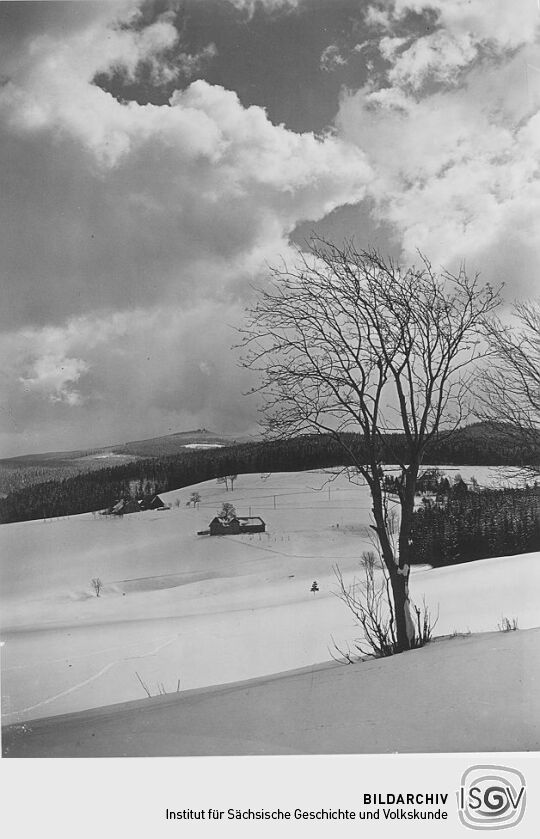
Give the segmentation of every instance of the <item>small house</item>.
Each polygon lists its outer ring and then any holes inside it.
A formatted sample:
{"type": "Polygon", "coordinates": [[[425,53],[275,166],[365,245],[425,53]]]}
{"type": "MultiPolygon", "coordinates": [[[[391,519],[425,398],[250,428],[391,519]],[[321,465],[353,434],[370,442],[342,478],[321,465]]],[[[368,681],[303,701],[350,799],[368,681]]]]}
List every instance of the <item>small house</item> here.
{"type": "Polygon", "coordinates": [[[167,505],[163,501],[157,494],[150,501],[149,509],[166,509],[167,505]]]}
{"type": "Polygon", "coordinates": [[[136,499],[128,497],[117,500],[107,512],[109,514],[119,516],[146,510],[169,509],[158,495],[145,497],[141,499],[136,499]]]}
{"type": "Polygon", "coordinates": [[[210,522],[208,531],[202,531],[197,535],[240,535],[244,533],[257,533],[264,532],[266,527],[265,522],[259,517],[247,517],[233,516],[228,518],[217,516],[210,522]]]}
{"type": "Polygon", "coordinates": [[[124,501],[123,513],[125,514],[134,513],[140,511],[140,507],[138,501],[134,499],[129,498],[124,501]]]}

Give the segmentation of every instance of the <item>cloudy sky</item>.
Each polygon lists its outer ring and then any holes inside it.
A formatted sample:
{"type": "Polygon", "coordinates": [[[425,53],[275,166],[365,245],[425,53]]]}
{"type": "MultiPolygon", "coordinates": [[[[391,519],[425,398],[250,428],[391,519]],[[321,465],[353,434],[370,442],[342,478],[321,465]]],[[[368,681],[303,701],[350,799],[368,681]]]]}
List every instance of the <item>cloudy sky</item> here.
{"type": "Polygon", "coordinates": [[[205,426],[215,431],[242,434],[256,427],[256,403],[241,394],[250,384],[231,349],[252,284],[264,285],[267,269],[315,230],[337,239],[353,235],[360,246],[372,244],[407,261],[421,248],[435,264],[451,267],[462,260],[493,284],[504,281],[507,300],[538,295],[540,244],[540,14],[538,0],[308,0],[157,0],[151,3],[0,2],[0,270],[3,303],[0,307],[0,449],[3,455],[97,445],[205,426]]]}

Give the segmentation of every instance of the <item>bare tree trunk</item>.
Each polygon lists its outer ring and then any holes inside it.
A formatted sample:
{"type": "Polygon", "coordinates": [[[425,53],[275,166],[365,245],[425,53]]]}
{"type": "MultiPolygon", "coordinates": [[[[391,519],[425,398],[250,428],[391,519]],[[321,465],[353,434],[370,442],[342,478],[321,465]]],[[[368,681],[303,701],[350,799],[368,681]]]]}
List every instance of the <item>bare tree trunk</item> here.
{"type": "MultiPolygon", "coordinates": [[[[375,477],[370,486],[373,503],[373,513],[376,524],[375,528],[379,542],[382,557],[388,572],[392,589],[394,603],[393,605],[396,630],[397,652],[402,652],[410,649],[414,646],[415,632],[410,607],[408,582],[409,578],[409,566],[408,538],[413,518],[407,515],[404,523],[402,518],[400,525],[400,543],[406,544],[407,548],[403,555],[396,556],[389,533],[389,527],[386,514],[383,491],[379,480],[375,477]],[[407,539],[404,532],[407,531],[407,539]]],[[[414,494],[412,503],[414,507],[414,494]]]]}
{"type": "Polygon", "coordinates": [[[397,554],[391,539],[387,512],[385,508],[384,493],[380,480],[376,477],[370,485],[373,503],[373,511],[382,557],[388,572],[393,593],[397,644],[397,653],[408,650],[415,646],[415,627],[411,612],[411,606],[409,596],[409,582],[411,559],[411,544],[410,537],[414,512],[415,490],[419,469],[419,465],[413,464],[406,470],[405,483],[400,499],[401,513],[397,554]]]}
{"type": "Polygon", "coordinates": [[[402,570],[395,566],[390,575],[394,603],[396,630],[396,636],[398,648],[395,652],[402,652],[410,649],[414,646],[415,636],[415,629],[412,617],[409,596],[409,568],[402,570]]]}

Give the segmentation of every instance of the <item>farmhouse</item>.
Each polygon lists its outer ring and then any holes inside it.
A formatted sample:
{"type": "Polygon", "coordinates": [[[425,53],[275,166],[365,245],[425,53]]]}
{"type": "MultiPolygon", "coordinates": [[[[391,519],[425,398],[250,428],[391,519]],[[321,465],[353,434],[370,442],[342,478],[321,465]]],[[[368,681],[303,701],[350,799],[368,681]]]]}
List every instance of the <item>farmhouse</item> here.
{"type": "Polygon", "coordinates": [[[264,521],[259,517],[247,517],[233,516],[228,518],[224,517],[216,516],[210,523],[208,530],[199,532],[198,535],[237,535],[245,533],[257,533],[264,532],[266,526],[264,521]]]}
{"type": "Polygon", "coordinates": [[[145,497],[139,501],[140,509],[144,510],[161,509],[166,508],[166,505],[158,495],[151,497],[145,497]]]}
{"type": "Polygon", "coordinates": [[[119,516],[131,513],[138,512],[140,509],[138,502],[136,500],[129,498],[124,498],[115,502],[114,504],[107,512],[112,515],[117,515],[119,516]]]}
{"type": "Polygon", "coordinates": [[[141,499],[134,499],[130,497],[123,498],[115,502],[107,512],[109,515],[123,515],[138,512],[145,510],[164,509],[169,509],[158,495],[153,496],[147,496],[141,499]]]}

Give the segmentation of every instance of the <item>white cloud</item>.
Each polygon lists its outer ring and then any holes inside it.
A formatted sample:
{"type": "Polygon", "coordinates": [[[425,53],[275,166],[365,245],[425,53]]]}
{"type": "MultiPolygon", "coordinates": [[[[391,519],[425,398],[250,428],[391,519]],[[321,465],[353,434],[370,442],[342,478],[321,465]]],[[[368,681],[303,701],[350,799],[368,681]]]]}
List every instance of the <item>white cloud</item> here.
{"type": "MultiPolygon", "coordinates": [[[[52,130],[58,135],[71,136],[93,152],[101,165],[114,166],[124,156],[141,144],[147,142],[163,120],[163,110],[152,106],[142,107],[135,103],[122,104],[92,82],[96,75],[118,69],[133,80],[142,62],[150,62],[154,76],[168,76],[172,72],[168,64],[160,61],[162,54],[178,42],[178,32],[167,17],[140,31],[118,28],[116,18],[106,19],[98,18],[96,22],[66,38],[50,35],[37,36],[14,58],[6,69],[9,79],[0,92],[0,113],[11,128],[22,132],[52,130]]],[[[202,132],[195,115],[181,119],[177,113],[169,121],[181,137],[183,132],[187,135],[186,147],[196,146],[196,135],[202,132]]]]}
{"type": "Polygon", "coordinates": [[[381,218],[394,223],[408,257],[419,247],[427,251],[433,259],[449,262],[465,256],[490,254],[490,262],[506,235],[523,239],[523,247],[532,247],[525,230],[515,227],[513,215],[521,205],[520,213],[538,217],[537,191],[531,188],[539,174],[537,116],[521,124],[512,120],[516,113],[495,112],[495,101],[486,97],[490,92],[481,76],[469,79],[467,91],[439,93],[416,102],[394,93],[376,95],[366,91],[344,98],[339,119],[343,132],[370,153],[370,158],[377,175],[372,185],[381,218]]]}
{"type": "Polygon", "coordinates": [[[408,48],[396,54],[396,47],[403,39],[392,39],[394,50],[383,53],[385,58],[393,60],[393,65],[387,74],[390,84],[405,88],[409,87],[417,91],[429,80],[450,85],[457,83],[461,71],[470,65],[478,57],[479,47],[469,32],[457,37],[443,30],[438,30],[428,36],[420,38],[408,48]]]}
{"type": "Polygon", "coordinates": [[[161,153],[169,156],[168,162],[186,166],[201,159],[215,168],[215,180],[232,184],[262,183],[294,196],[318,183],[321,196],[325,191],[329,198],[324,204],[341,201],[343,192],[350,191],[350,200],[357,200],[369,175],[360,152],[331,137],[317,139],[311,134],[299,135],[271,123],[260,107],[243,108],[235,93],[199,80],[183,91],[176,91],[168,106],[140,105],[135,102],[121,103],[92,82],[96,74],[120,67],[133,77],[142,61],[159,61],[162,52],[176,43],[179,34],[165,15],[161,20],[141,31],[115,28],[114,21],[101,21],[66,39],[44,37],[35,38],[17,60],[11,62],[10,79],[0,93],[0,111],[12,130],[22,132],[48,131],[73,138],[91,153],[102,168],[113,168],[125,163],[129,156],[145,154],[158,143],[161,153]],[[345,172],[349,186],[344,188],[345,172]]]}
{"type": "MultiPolygon", "coordinates": [[[[195,54],[184,53],[170,14],[141,29],[118,27],[118,19],[132,20],[137,8],[99,5],[78,24],[31,36],[0,60],[6,84],[0,89],[0,147],[4,177],[0,224],[4,276],[8,277],[10,300],[2,314],[8,330],[0,340],[4,356],[16,361],[0,375],[1,403],[10,405],[10,423],[43,441],[43,428],[74,446],[91,427],[94,441],[109,441],[112,427],[120,440],[200,424],[222,430],[252,423],[252,407],[239,398],[245,382],[228,350],[236,337],[227,324],[238,322],[252,281],[259,283],[280,253],[290,257],[287,236],[300,221],[317,221],[335,209],[370,196],[378,219],[391,224],[407,259],[420,247],[436,263],[450,265],[463,258],[494,282],[505,278],[515,294],[534,290],[540,254],[540,75],[530,71],[527,85],[525,66],[540,66],[540,52],[535,43],[538,9],[534,3],[493,0],[489,13],[481,0],[399,0],[369,9],[366,18],[387,64],[384,79],[378,62],[373,79],[361,90],[344,92],[334,133],[319,137],[272,124],[262,107],[244,108],[235,93],[197,79],[162,106],[120,102],[93,83],[96,74],[117,71],[135,80],[143,63],[157,82],[172,80],[179,68],[187,77],[214,54],[211,43],[195,54]],[[431,11],[437,22],[432,32],[412,34],[404,23],[406,11],[431,11]]],[[[265,8],[279,10],[296,4],[267,0],[265,8]]],[[[237,5],[253,13],[256,2],[236,0],[237,5]]],[[[326,60],[340,62],[340,54],[330,50],[326,60]]],[[[16,448],[30,449],[27,436],[16,448]]]]}
{"type": "Polygon", "coordinates": [[[12,359],[11,382],[20,381],[25,393],[73,407],[81,405],[84,401],[81,391],[85,381],[80,379],[91,370],[91,364],[79,355],[91,356],[95,349],[104,345],[113,337],[117,339],[126,334],[131,319],[124,313],[116,313],[104,319],[82,317],[73,319],[61,327],[28,328],[6,334],[0,338],[4,350],[12,359]]]}
{"type": "Polygon", "coordinates": [[[54,402],[64,402],[68,405],[73,406],[81,404],[81,393],[73,387],[88,369],[88,365],[81,359],[67,357],[59,355],[48,354],[40,357],[35,360],[29,373],[19,379],[25,390],[38,393],[54,402]]]}
{"type": "Polygon", "coordinates": [[[0,335],[0,352],[13,361],[1,377],[3,404],[10,405],[10,424],[21,431],[6,435],[12,450],[27,451],[34,436],[40,438],[39,446],[57,446],[58,439],[62,439],[62,448],[77,447],[82,439],[87,446],[123,440],[202,425],[225,432],[249,429],[253,424],[254,405],[240,395],[250,387],[250,374],[237,368],[237,358],[229,349],[238,339],[233,326],[241,321],[243,304],[208,300],[179,309],[155,308],[73,318],[60,326],[18,330],[0,335]]]}
{"type": "Polygon", "coordinates": [[[369,6],[365,13],[365,20],[368,25],[385,30],[390,28],[391,24],[391,17],[390,10],[388,9],[376,6],[369,6]]]}
{"type": "MultiPolygon", "coordinates": [[[[217,54],[217,50],[216,46],[213,42],[204,47],[199,52],[192,54],[186,53],[182,53],[175,59],[175,63],[179,65],[179,68],[187,78],[191,78],[201,71],[205,64],[213,59],[217,54]]],[[[170,68],[166,78],[167,82],[179,74],[174,67],[171,71],[170,68]]]]}
{"type": "Polygon", "coordinates": [[[365,21],[375,29],[382,28],[389,33],[380,40],[379,49],[383,58],[392,63],[387,75],[390,85],[418,91],[427,81],[451,85],[456,84],[462,71],[470,67],[485,55],[502,57],[510,51],[535,42],[538,29],[538,7],[530,0],[523,0],[510,4],[504,0],[493,0],[488,9],[484,0],[394,0],[385,8],[369,7],[365,21]],[[414,37],[397,36],[392,31],[410,12],[421,14],[431,12],[435,17],[434,31],[414,37]],[[408,48],[402,48],[412,40],[408,48]]]}
{"type": "Polygon", "coordinates": [[[540,52],[535,42],[539,11],[535,3],[491,3],[489,15],[483,2],[455,0],[424,0],[417,2],[397,0],[387,8],[389,14],[385,37],[380,42],[380,52],[389,63],[384,81],[375,76],[362,90],[343,94],[337,122],[341,136],[356,143],[366,154],[375,174],[370,189],[379,219],[392,224],[407,259],[414,259],[417,247],[426,252],[434,262],[452,266],[465,257],[471,269],[481,268],[486,279],[506,281],[513,294],[528,294],[536,292],[536,267],[540,258],[539,149],[540,79],[525,75],[527,65],[540,66],[540,52]],[[419,13],[429,10],[437,14],[435,30],[426,36],[421,30],[404,38],[399,25],[409,9],[419,13]]]}
{"type": "MultiPolygon", "coordinates": [[[[410,38],[406,37],[392,36],[383,36],[378,43],[380,53],[385,60],[390,61],[394,60],[401,48],[410,43],[410,38]]],[[[370,43],[374,43],[372,40],[370,43]]]]}
{"type": "Polygon", "coordinates": [[[296,8],[301,0],[229,0],[233,6],[243,11],[246,11],[251,17],[259,6],[267,12],[281,11],[290,8],[296,8]]]}
{"type": "Polygon", "coordinates": [[[516,0],[510,4],[505,0],[469,0],[393,0],[393,13],[394,19],[402,17],[409,11],[420,13],[431,11],[437,14],[439,24],[449,33],[456,35],[470,35],[478,41],[491,41],[504,49],[513,49],[527,43],[534,43],[538,25],[538,5],[532,0],[516,0]]]}
{"type": "Polygon", "coordinates": [[[0,116],[4,121],[2,142],[6,164],[17,173],[0,208],[0,236],[3,240],[4,270],[11,272],[10,305],[2,317],[61,321],[85,311],[155,305],[157,299],[175,307],[209,294],[236,295],[264,265],[269,253],[286,251],[288,233],[302,220],[318,220],[337,207],[361,200],[372,174],[360,149],[335,137],[298,134],[271,123],[262,107],[243,107],[235,93],[199,80],[173,95],[167,106],[124,104],[92,83],[96,72],[108,69],[121,59],[136,73],[136,57],[149,57],[154,49],[174,41],[167,22],[151,39],[112,27],[111,21],[100,18],[69,36],[33,37],[11,62],[10,83],[0,91],[0,116]],[[43,182],[30,203],[27,195],[43,182]],[[106,60],[99,45],[106,43],[106,60]]]}

